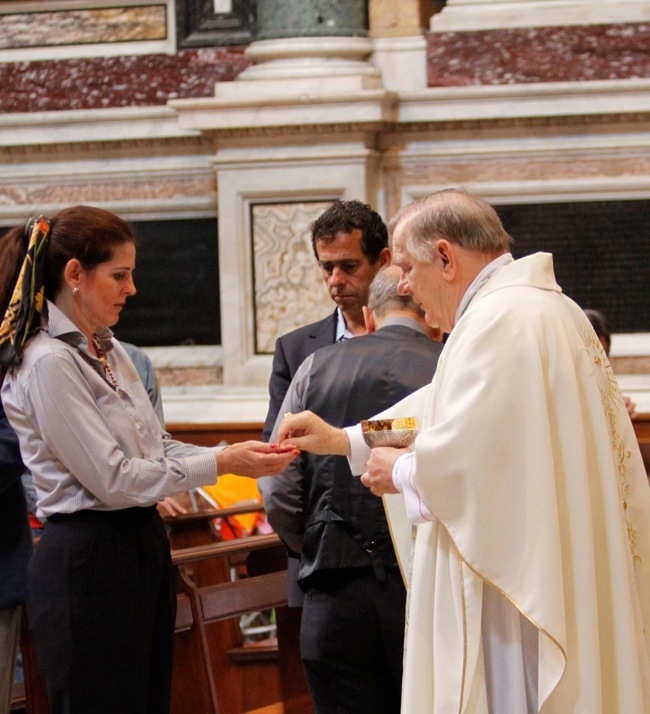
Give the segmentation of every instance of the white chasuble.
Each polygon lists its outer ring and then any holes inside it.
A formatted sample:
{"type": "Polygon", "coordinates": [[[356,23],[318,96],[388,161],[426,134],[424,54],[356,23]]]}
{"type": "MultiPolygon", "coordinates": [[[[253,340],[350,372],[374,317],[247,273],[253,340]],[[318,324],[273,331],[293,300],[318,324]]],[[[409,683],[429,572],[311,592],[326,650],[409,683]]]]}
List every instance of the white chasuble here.
{"type": "MultiPolygon", "coordinates": [[[[419,416],[421,424],[410,475],[411,487],[435,518],[417,527],[410,579],[402,713],[409,713],[517,714],[530,710],[524,691],[532,663],[535,682],[532,710],[552,714],[646,714],[650,709],[650,491],[634,431],[609,364],[583,311],[563,294],[554,279],[551,255],[538,253],[501,268],[478,292],[452,331],[442,353],[433,382],[384,414],[392,416],[419,416]],[[522,697],[518,704],[502,701],[507,689],[522,697]],[[514,685],[499,689],[499,680],[510,675],[514,685]],[[512,672],[519,648],[520,674],[512,672]]],[[[403,564],[411,528],[396,514],[399,499],[385,499],[403,564]]]]}

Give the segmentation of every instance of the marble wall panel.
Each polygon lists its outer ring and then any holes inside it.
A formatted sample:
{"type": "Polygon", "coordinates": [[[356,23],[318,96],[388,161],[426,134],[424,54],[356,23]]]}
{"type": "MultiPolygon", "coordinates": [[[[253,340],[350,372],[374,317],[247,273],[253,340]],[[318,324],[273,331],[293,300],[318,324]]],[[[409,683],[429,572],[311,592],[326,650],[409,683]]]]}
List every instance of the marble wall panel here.
{"type": "Polygon", "coordinates": [[[26,185],[0,185],[0,206],[26,206],[51,205],[111,203],[129,201],[159,201],[173,198],[177,200],[187,197],[201,197],[214,194],[216,190],[214,177],[197,177],[142,180],[136,178],[129,180],[122,176],[113,180],[67,180],[45,181],[41,183],[33,182],[26,185]]]}
{"type": "MultiPolygon", "coordinates": [[[[496,150],[481,159],[461,158],[454,156],[441,156],[431,157],[423,144],[421,158],[411,157],[405,162],[387,162],[382,175],[386,208],[385,214],[388,218],[397,212],[405,199],[403,193],[405,187],[425,187],[493,185],[499,184],[522,187],[531,182],[541,184],[547,182],[552,191],[552,186],[572,184],[577,191],[595,181],[613,187],[619,181],[626,185],[637,176],[642,184],[650,174],[650,152],[638,147],[626,154],[622,152],[606,151],[605,156],[589,155],[589,151],[565,153],[551,152],[546,156],[500,156],[496,150]]],[[[428,138],[433,139],[433,132],[428,138]]]]}
{"type": "Polygon", "coordinates": [[[650,175],[650,155],[624,158],[616,157],[601,159],[578,157],[563,160],[555,158],[549,160],[525,158],[493,159],[486,161],[460,161],[448,160],[434,163],[429,157],[423,156],[422,161],[394,168],[384,176],[393,188],[408,185],[447,184],[456,186],[465,184],[489,182],[602,178],[608,178],[650,175]]]}
{"type": "Polygon", "coordinates": [[[45,60],[36,62],[0,63],[0,113],[90,109],[138,106],[164,105],[169,99],[213,96],[216,81],[230,81],[250,64],[242,48],[204,48],[182,51],[174,55],[135,55],[67,60],[45,60]]]}
{"type": "Polygon", "coordinates": [[[49,12],[37,12],[6,14],[0,14],[0,50],[28,47],[43,47],[63,45],[156,40],[167,38],[166,6],[162,4],[136,7],[65,10],[49,12]]]}
{"type": "Polygon", "coordinates": [[[161,387],[173,386],[206,385],[223,384],[223,367],[220,365],[215,367],[193,368],[156,368],[156,375],[161,387]]]}
{"type": "Polygon", "coordinates": [[[629,374],[650,375],[650,357],[610,357],[610,361],[615,374],[629,374]]]}
{"type": "Polygon", "coordinates": [[[286,332],[324,317],[333,310],[333,304],[326,290],[312,249],[310,225],[331,204],[327,202],[304,202],[302,203],[254,204],[251,208],[251,218],[253,246],[255,306],[255,329],[256,353],[273,353],[275,339],[286,332]]]}
{"type": "Polygon", "coordinates": [[[527,28],[479,31],[430,33],[428,37],[428,83],[430,87],[467,85],[625,79],[637,77],[650,77],[650,24],[633,24],[527,28]]]}

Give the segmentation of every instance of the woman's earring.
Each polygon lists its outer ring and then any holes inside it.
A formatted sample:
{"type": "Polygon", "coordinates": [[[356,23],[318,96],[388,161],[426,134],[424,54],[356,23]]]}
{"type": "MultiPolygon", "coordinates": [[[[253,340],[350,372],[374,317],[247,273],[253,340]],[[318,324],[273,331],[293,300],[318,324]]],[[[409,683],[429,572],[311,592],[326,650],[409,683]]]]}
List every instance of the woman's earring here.
{"type": "Polygon", "coordinates": [[[78,295],[79,291],[79,287],[74,287],[71,292],[72,292],[73,297],[74,296],[78,295]]]}

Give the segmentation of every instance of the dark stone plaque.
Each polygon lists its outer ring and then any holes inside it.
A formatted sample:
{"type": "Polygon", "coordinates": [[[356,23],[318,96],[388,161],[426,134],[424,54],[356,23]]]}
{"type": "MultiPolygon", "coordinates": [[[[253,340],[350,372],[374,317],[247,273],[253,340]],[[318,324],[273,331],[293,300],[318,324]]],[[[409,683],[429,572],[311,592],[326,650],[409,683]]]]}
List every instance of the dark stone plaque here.
{"type": "Polygon", "coordinates": [[[599,309],[606,315],[612,332],[650,332],[650,200],[626,200],[622,201],[605,201],[495,206],[506,228],[515,240],[514,253],[516,258],[538,251],[544,251],[553,253],[556,277],[564,292],[582,307],[599,309]]]}
{"type": "Polygon", "coordinates": [[[143,346],[169,346],[185,344],[212,345],[221,343],[220,324],[217,219],[200,219],[133,222],[138,235],[135,280],[137,294],[129,299],[114,332],[119,339],[143,346]]]}

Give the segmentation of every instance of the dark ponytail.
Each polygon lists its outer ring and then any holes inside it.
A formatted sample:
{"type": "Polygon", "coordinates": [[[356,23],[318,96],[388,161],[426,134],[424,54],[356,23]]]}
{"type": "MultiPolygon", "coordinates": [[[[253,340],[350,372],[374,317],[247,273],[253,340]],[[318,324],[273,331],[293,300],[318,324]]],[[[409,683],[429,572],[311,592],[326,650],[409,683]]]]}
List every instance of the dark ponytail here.
{"type": "Polygon", "coordinates": [[[9,230],[0,240],[0,319],[5,313],[11,299],[27,250],[27,239],[25,239],[25,227],[21,226],[9,230]]]}

